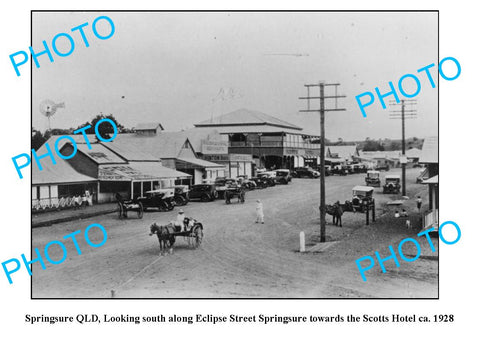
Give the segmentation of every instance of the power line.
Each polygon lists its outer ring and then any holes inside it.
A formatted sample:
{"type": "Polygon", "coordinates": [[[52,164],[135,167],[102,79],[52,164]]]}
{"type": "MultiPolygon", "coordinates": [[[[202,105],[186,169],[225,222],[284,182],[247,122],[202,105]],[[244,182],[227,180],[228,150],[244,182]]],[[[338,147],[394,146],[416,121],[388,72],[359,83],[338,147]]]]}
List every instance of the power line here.
{"type": "Polygon", "coordinates": [[[417,100],[401,100],[400,104],[395,101],[390,101],[390,106],[397,106],[401,105],[401,111],[396,110],[392,110],[390,115],[390,119],[402,119],[402,158],[401,162],[402,166],[402,196],[406,196],[406,167],[405,144],[405,119],[415,119],[417,111],[416,109],[405,110],[405,105],[412,105],[412,106],[417,104],[417,100]]]}
{"type": "Polygon", "coordinates": [[[300,110],[300,112],[315,112],[320,113],[320,191],[320,242],[326,242],[326,218],[325,195],[325,128],[324,130],[325,122],[325,112],[334,111],[345,111],[345,108],[338,108],[337,103],[337,98],[345,98],[345,95],[337,95],[337,87],[341,84],[337,83],[326,84],[326,83],[322,81],[317,84],[306,84],[303,86],[307,87],[307,97],[299,97],[300,100],[307,100],[307,110],[300,110]],[[325,109],[325,99],[335,99],[335,109],[325,109]],[[325,96],[325,88],[330,86],[335,86],[335,95],[331,95],[325,96]],[[311,109],[310,102],[313,99],[319,99],[319,103],[320,105],[318,109],[311,109]],[[310,96],[310,87],[319,87],[319,96],[310,96]]]}

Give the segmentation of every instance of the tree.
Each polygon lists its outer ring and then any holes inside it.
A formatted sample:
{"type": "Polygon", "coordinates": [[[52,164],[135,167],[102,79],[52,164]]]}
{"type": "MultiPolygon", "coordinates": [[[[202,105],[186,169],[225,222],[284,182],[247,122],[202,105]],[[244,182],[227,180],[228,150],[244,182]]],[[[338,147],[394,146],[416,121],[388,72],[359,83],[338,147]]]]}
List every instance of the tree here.
{"type": "MultiPolygon", "coordinates": [[[[118,132],[121,133],[129,129],[125,129],[123,125],[120,124],[112,114],[106,115],[101,114],[94,117],[91,122],[87,122],[79,126],[76,130],[83,128],[86,126],[90,125],[90,128],[86,129],[85,132],[87,134],[95,134],[95,127],[98,122],[102,119],[106,118],[110,119],[114,122],[117,127],[118,132]]],[[[105,139],[109,139],[114,132],[114,129],[112,125],[108,123],[103,123],[98,126],[98,131],[101,137],[105,139]]]]}
{"type": "Polygon", "coordinates": [[[45,142],[47,139],[40,131],[33,129],[32,132],[31,146],[34,150],[38,150],[45,142]]]}

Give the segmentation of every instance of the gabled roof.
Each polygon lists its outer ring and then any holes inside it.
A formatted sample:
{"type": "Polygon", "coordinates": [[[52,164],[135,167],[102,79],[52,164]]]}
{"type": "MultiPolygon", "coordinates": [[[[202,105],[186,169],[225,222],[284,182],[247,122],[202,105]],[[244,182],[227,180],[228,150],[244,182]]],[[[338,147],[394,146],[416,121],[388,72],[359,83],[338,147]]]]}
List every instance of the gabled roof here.
{"type": "Polygon", "coordinates": [[[160,130],[164,130],[162,125],[160,123],[156,123],[153,122],[149,123],[140,123],[136,125],[134,129],[137,131],[146,130],[156,130],[159,126],[160,128],[160,130]]]}
{"type": "Polygon", "coordinates": [[[191,144],[195,152],[198,153],[202,151],[202,141],[208,140],[214,142],[223,142],[228,143],[227,140],[223,140],[218,130],[214,128],[194,128],[186,130],[179,132],[186,136],[191,144]]]}
{"type": "Polygon", "coordinates": [[[109,149],[102,143],[91,143],[90,148],[85,144],[77,144],[77,152],[81,152],[91,159],[93,161],[98,164],[127,163],[125,159],[120,157],[109,149]]]}
{"type": "Polygon", "coordinates": [[[267,125],[287,128],[288,129],[298,130],[302,130],[302,128],[290,123],[277,118],[258,111],[250,110],[244,108],[235,111],[218,116],[208,120],[203,121],[197,124],[193,124],[197,127],[208,127],[229,126],[262,125],[267,125]]]}
{"type": "Polygon", "coordinates": [[[150,160],[155,160],[171,158],[178,158],[180,152],[188,139],[182,132],[162,132],[153,136],[144,136],[133,134],[118,134],[117,137],[111,142],[107,144],[109,148],[123,157],[130,161],[137,161],[148,160],[145,156],[139,157],[140,153],[149,155],[150,160]]]}
{"type": "Polygon", "coordinates": [[[422,152],[423,151],[417,148],[413,148],[411,149],[406,150],[405,155],[406,153],[407,158],[418,158],[421,156],[422,152]]]}
{"type": "Polygon", "coordinates": [[[422,149],[422,153],[419,159],[419,163],[438,163],[438,138],[437,136],[433,136],[431,137],[425,138],[422,149]]]}
{"type": "Polygon", "coordinates": [[[56,164],[53,164],[50,159],[45,159],[45,161],[41,163],[43,169],[41,172],[35,162],[32,163],[32,185],[61,184],[72,183],[92,182],[96,182],[98,179],[77,172],[68,162],[62,159],[56,159],[56,164]]]}
{"type": "Polygon", "coordinates": [[[361,151],[360,153],[360,157],[364,158],[375,159],[399,159],[401,155],[401,151],[361,151]]]}
{"type": "Polygon", "coordinates": [[[120,181],[143,180],[155,180],[167,178],[189,178],[191,175],[162,166],[160,161],[156,162],[133,162],[129,164],[111,165],[102,165],[99,169],[99,180],[104,181],[120,181]]]}
{"type": "MultiPolygon", "coordinates": [[[[54,184],[67,183],[76,183],[97,181],[97,179],[77,172],[67,161],[62,159],[55,154],[55,142],[63,135],[53,135],[35,152],[40,156],[45,155],[47,152],[46,144],[48,144],[55,158],[56,164],[53,164],[50,158],[48,157],[41,159],[40,163],[43,170],[39,170],[37,163],[33,159],[31,163],[32,179],[32,185],[54,184]]],[[[86,143],[82,135],[72,135],[73,140],[79,143],[86,143]]],[[[58,149],[60,150],[66,143],[71,142],[65,138],[58,143],[58,149]]],[[[88,136],[92,144],[95,141],[95,137],[88,136]]]]}

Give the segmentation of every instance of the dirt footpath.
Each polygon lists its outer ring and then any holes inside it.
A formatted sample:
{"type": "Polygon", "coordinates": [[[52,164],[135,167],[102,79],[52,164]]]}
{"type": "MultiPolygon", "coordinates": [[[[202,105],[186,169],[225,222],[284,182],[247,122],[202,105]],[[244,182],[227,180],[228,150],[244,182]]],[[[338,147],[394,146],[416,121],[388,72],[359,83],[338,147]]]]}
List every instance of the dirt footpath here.
{"type": "MultiPolygon", "coordinates": [[[[157,237],[148,237],[149,225],[154,222],[165,223],[175,219],[177,209],[171,212],[146,212],[142,220],[133,217],[121,221],[113,214],[41,228],[34,228],[32,246],[43,250],[44,245],[53,240],[59,240],[72,231],[83,230],[92,223],[101,223],[108,232],[108,241],[100,248],[89,247],[82,236],[76,237],[83,255],[78,255],[72,242],[64,241],[68,251],[67,261],[58,265],[47,264],[47,269],[43,271],[37,262],[34,266],[32,297],[73,297],[108,298],[112,296],[124,298],[164,298],[193,297],[216,298],[227,297],[272,298],[383,297],[436,297],[438,289],[438,261],[432,253],[424,252],[427,248],[422,243],[422,255],[429,255],[409,264],[400,260],[400,269],[391,260],[386,263],[387,273],[382,273],[378,265],[366,273],[368,281],[363,282],[354,260],[378,251],[386,257],[389,244],[395,247],[405,237],[417,238],[418,222],[408,231],[403,220],[395,219],[383,204],[397,197],[378,193],[382,190],[376,188],[377,222],[367,227],[364,214],[344,213],[343,228],[327,224],[327,236],[337,242],[321,253],[299,253],[298,233],[305,230],[309,244],[313,244],[318,237],[319,221],[319,179],[294,179],[292,184],[248,192],[245,204],[227,204],[220,200],[208,203],[192,202],[183,208],[188,216],[195,217],[203,223],[205,236],[201,248],[191,249],[185,239],[177,238],[173,255],[159,256],[157,237]],[[257,198],[262,200],[265,213],[265,224],[255,224],[255,202],[257,198]]],[[[352,186],[364,183],[364,174],[326,177],[327,202],[350,199],[352,186]]],[[[425,198],[427,187],[414,184],[418,169],[409,170],[408,182],[410,198],[419,191],[425,198]]],[[[59,247],[52,247],[49,253],[53,259],[63,257],[59,247]]],[[[102,234],[92,232],[91,239],[100,241],[102,234]]],[[[414,212],[409,203],[407,211],[414,212]]],[[[410,249],[411,253],[415,256],[415,249],[410,249]]],[[[331,223],[331,215],[326,220],[331,223]]]]}

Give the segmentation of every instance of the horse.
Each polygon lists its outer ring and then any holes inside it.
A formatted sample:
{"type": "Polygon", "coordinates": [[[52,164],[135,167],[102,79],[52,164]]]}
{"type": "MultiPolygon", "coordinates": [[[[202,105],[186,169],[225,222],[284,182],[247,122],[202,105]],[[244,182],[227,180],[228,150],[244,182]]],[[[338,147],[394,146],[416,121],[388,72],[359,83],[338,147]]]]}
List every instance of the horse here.
{"type": "Polygon", "coordinates": [[[333,216],[333,223],[334,225],[338,225],[338,223],[340,223],[340,227],[342,227],[342,222],[341,217],[343,214],[343,210],[341,206],[339,200],[332,205],[326,205],[326,213],[333,216]]]}
{"type": "Polygon", "coordinates": [[[172,234],[176,231],[172,224],[166,225],[160,225],[160,226],[154,223],[150,226],[150,232],[149,236],[156,234],[158,238],[159,242],[160,250],[160,255],[164,256],[167,248],[170,255],[173,251],[173,245],[175,242],[175,236],[172,234]]]}

